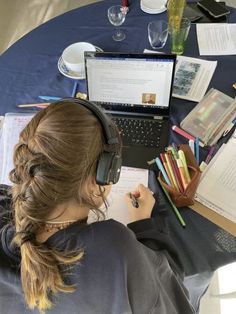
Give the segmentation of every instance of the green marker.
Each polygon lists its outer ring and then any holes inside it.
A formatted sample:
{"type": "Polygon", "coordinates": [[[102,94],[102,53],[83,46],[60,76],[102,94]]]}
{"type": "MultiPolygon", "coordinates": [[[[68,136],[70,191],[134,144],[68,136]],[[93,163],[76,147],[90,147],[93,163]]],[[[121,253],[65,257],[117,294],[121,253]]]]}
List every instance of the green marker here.
{"type": "Polygon", "coordinates": [[[159,178],[157,178],[163,190],[171,205],[174,211],[174,212],[178,219],[181,225],[184,227],[186,226],[186,224],[181,215],[179,211],[172,201],[167,191],[163,185],[162,184],[159,178]]]}

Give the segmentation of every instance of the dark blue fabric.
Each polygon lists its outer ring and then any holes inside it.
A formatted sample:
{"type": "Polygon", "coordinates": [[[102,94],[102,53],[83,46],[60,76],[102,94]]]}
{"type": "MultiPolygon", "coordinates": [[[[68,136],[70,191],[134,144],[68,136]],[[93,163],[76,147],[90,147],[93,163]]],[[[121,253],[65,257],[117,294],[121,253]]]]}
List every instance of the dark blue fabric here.
{"type": "MultiPolygon", "coordinates": [[[[80,41],[86,41],[100,47],[105,51],[134,52],[142,52],[146,48],[151,48],[148,42],[147,29],[147,24],[153,19],[167,19],[166,11],[158,15],[147,14],[140,10],[140,0],[131,0],[130,10],[122,27],[125,30],[127,38],[121,42],[115,42],[111,37],[114,32],[114,28],[109,22],[107,16],[107,10],[112,4],[117,4],[117,0],[107,0],[70,11],[40,26],[25,36],[8,49],[0,58],[0,115],[10,111],[16,111],[16,104],[23,103],[39,102],[38,95],[50,95],[62,97],[70,96],[73,88],[74,80],[65,77],[58,71],[57,64],[58,59],[65,47],[72,43],[80,41]]],[[[213,56],[204,56],[199,58],[219,61],[214,75],[209,87],[213,87],[218,89],[233,97],[235,96],[235,92],[232,87],[232,84],[235,80],[236,65],[235,56],[221,56],[217,57],[213,56]]],[[[184,117],[197,103],[173,98],[172,105],[172,122],[178,125],[184,117]]],[[[192,24],[185,51],[185,56],[199,57],[196,34],[195,24],[192,24]]],[[[236,21],[236,10],[232,10],[229,20],[231,22],[236,21]]],[[[84,91],[85,87],[84,81],[79,81],[79,89],[84,91]]],[[[163,51],[170,53],[169,39],[163,51]]],[[[173,140],[180,141],[179,136],[174,135],[173,140]]]]}

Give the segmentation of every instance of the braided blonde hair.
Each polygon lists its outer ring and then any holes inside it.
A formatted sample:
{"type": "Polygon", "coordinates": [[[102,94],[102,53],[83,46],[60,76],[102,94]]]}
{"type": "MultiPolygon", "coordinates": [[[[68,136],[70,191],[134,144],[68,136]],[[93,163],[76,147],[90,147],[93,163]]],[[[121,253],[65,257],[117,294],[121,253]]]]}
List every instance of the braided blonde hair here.
{"type": "Polygon", "coordinates": [[[86,182],[89,177],[95,177],[96,163],[99,155],[103,149],[103,137],[100,124],[90,111],[76,103],[62,101],[51,105],[47,108],[37,113],[21,133],[14,152],[14,168],[10,174],[10,179],[14,183],[12,188],[16,235],[14,241],[21,251],[21,281],[26,303],[30,309],[38,308],[41,313],[53,306],[49,294],[60,292],[71,292],[75,291],[75,286],[66,284],[63,279],[63,275],[60,268],[61,264],[72,264],[79,261],[83,255],[83,250],[76,252],[59,252],[50,248],[44,243],[39,243],[36,238],[37,233],[45,223],[49,215],[56,206],[72,199],[90,208],[96,208],[95,204],[85,191],[86,182]]]}

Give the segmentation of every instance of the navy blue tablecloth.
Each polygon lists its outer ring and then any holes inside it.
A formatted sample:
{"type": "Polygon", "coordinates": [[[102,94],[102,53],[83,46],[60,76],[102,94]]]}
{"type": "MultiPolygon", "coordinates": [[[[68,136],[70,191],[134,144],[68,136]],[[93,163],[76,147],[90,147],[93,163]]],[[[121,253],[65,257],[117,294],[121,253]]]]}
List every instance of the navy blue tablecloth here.
{"type": "MultiPolygon", "coordinates": [[[[25,36],[8,49],[0,58],[0,115],[10,112],[20,111],[15,105],[22,103],[35,103],[40,102],[38,95],[49,95],[61,97],[70,97],[73,89],[74,81],[62,75],[57,68],[57,62],[63,50],[69,45],[75,42],[84,41],[89,42],[101,48],[105,51],[130,52],[142,52],[145,48],[150,49],[147,33],[147,26],[150,21],[157,19],[167,19],[166,12],[156,15],[147,14],[140,10],[140,0],[130,0],[130,10],[122,27],[126,33],[126,39],[121,42],[116,42],[111,39],[115,29],[109,22],[107,16],[107,9],[112,5],[117,4],[118,0],[107,0],[70,11],[40,26],[25,36]]],[[[189,209],[185,208],[181,211],[188,225],[184,231],[170,210],[170,223],[172,235],[185,264],[187,274],[212,270],[235,259],[236,255],[235,239],[215,225],[189,209]]],[[[185,50],[184,55],[210,60],[217,60],[218,64],[209,88],[213,87],[220,90],[232,97],[236,96],[232,86],[236,79],[236,56],[217,56],[201,57],[198,50],[195,25],[192,24],[185,50]]],[[[197,103],[173,98],[172,103],[171,115],[172,123],[178,125],[181,121],[197,103]]],[[[183,139],[171,132],[169,140],[184,143],[183,139]]],[[[236,22],[236,10],[232,10],[228,22],[236,22]]],[[[150,176],[150,184],[154,191],[158,188],[154,177],[150,176]]],[[[79,81],[79,87],[80,91],[85,91],[85,81],[79,81]]],[[[170,45],[169,39],[163,51],[170,53],[170,45]]],[[[206,153],[203,149],[202,156],[206,153]]]]}
{"type": "MultiPolygon", "coordinates": [[[[109,23],[107,16],[107,10],[112,4],[117,4],[117,0],[106,0],[101,2],[70,11],[40,26],[25,36],[8,49],[4,54],[0,56],[0,115],[10,111],[16,111],[16,105],[20,103],[30,103],[39,101],[38,95],[52,95],[62,97],[70,96],[73,88],[73,80],[65,77],[58,71],[57,64],[59,58],[64,48],[72,43],[80,41],[87,41],[101,48],[105,51],[132,52],[142,52],[146,48],[151,49],[148,41],[147,30],[147,25],[151,20],[160,19],[167,19],[166,12],[156,15],[147,14],[140,9],[140,0],[131,0],[130,10],[122,27],[125,31],[127,36],[125,40],[121,42],[116,42],[111,38],[115,28],[109,23]]],[[[212,80],[209,87],[213,87],[218,89],[233,97],[236,96],[231,84],[235,81],[236,65],[235,56],[222,56],[200,57],[197,44],[195,24],[192,24],[189,36],[186,44],[185,55],[210,60],[218,60],[218,64],[212,80]]],[[[172,122],[178,125],[183,118],[197,103],[172,98],[172,122]]],[[[232,10],[229,21],[236,21],[236,10],[232,10]]],[[[169,39],[163,51],[170,53],[169,39]]],[[[79,88],[83,91],[85,88],[85,83],[81,80],[79,88]]]]}

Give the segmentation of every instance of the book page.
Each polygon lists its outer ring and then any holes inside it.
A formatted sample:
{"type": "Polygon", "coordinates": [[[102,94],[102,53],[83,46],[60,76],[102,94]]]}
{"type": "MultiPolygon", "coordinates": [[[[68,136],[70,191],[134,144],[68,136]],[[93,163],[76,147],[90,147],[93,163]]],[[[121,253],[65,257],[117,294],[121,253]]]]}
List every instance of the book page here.
{"type": "Polygon", "coordinates": [[[200,55],[232,55],[236,54],[236,24],[230,23],[226,24],[220,23],[207,23],[203,24],[197,24],[197,37],[200,55]]]}
{"type": "Polygon", "coordinates": [[[146,186],[148,185],[148,170],[144,169],[135,168],[127,167],[122,167],[120,178],[117,184],[113,185],[110,193],[108,198],[109,206],[107,213],[107,219],[111,218],[120,222],[126,225],[131,222],[131,218],[129,214],[128,208],[125,202],[125,193],[133,192],[140,183],[146,186]]]}
{"type": "Polygon", "coordinates": [[[12,185],[9,179],[9,173],[13,168],[13,154],[15,145],[18,141],[20,132],[27,124],[33,116],[32,114],[18,114],[10,113],[6,114],[3,125],[2,136],[2,145],[1,149],[2,153],[2,164],[0,176],[0,183],[3,184],[12,185]]]}
{"type": "Polygon", "coordinates": [[[173,91],[173,96],[179,98],[193,101],[198,102],[202,99],[205,94],[211,80],[217,64],[217,61],[211,61],[203,60],[195,58],[181,56],[177,56],[177,63],[175,73],[173,91]]]}
{"type": "Polygon", "coordinates": [[[196,199],[200,202],[223,216],[232,221],[236,223],[236,157],[236,143],[233,141],[227,143],[221,151],[219,155],[210,163],[210,167],[206,169],[203,177],[202,177],[196,193],[196,199]]]}

